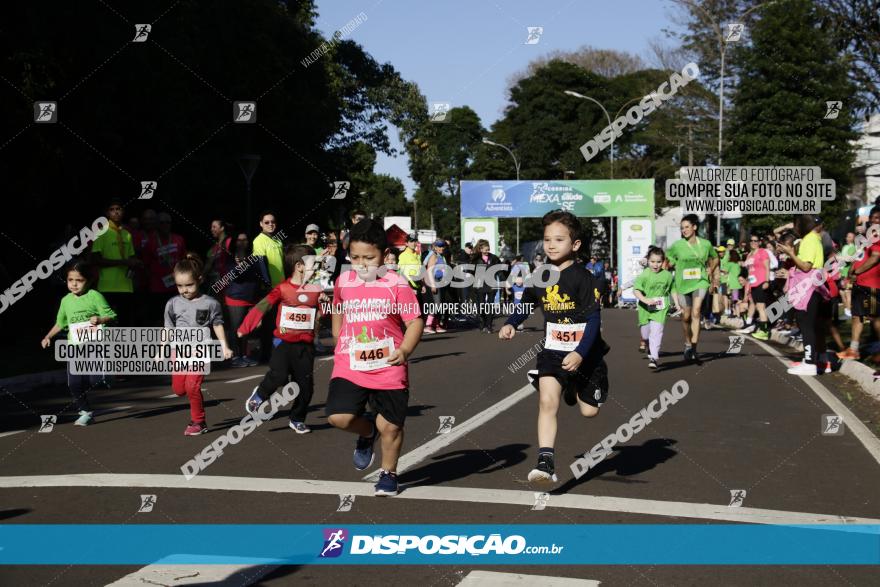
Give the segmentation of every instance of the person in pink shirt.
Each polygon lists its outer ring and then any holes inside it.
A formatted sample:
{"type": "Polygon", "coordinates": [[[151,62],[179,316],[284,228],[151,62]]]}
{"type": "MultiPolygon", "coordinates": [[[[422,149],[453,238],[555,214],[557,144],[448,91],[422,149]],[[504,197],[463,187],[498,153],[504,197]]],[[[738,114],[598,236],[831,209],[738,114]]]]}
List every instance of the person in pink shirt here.
{"type": "Polygon", "coordinates": [[[331,425],[358,435],[353,461],[356,469],[363,470],[372,464],[374,456],[373,446],[377,437],[381,438],[382,454],[382,469],[374,491],[377,496],[395,496],[398,492],[396,469],[403,442],[404,426],[409,400],[408,359],[420,340],[424,326],[418,301],[406,278],[382,266],[387,243],[385,233],[380,225],[369,219],[365,219],[353,226],[350,235],[349,255],[352,268],[345,266],[335,284],[332,317],[332,330],[336,343],[334,361],[326,404],[326,414],[331,425]],[[364,409],[368,401],[376,415],[375,421],[364,417],[364,409]]]}
{"type": "Polygon", "coordinates": [[[771,296],[769,280],[770,270],[770,259],[768,251],[763,247],[763,239],[755,233],[750,236],[750,252],[745,263],[748,270],[748,281],[751,293],[758,315],[757,328],[752,335],[756,338],[762,340],[768,340],[770,327],[766,312],[766,304],[771,301],[771,296]]]}

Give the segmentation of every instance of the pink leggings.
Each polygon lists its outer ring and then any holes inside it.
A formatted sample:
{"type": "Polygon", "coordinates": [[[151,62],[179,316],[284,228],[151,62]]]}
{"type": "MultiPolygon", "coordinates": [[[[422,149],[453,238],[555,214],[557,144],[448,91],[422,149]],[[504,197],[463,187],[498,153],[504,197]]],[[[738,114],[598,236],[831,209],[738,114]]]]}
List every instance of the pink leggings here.
{"type": "Polygon", "coordinates": [[[647,324],[640,326],[641,338],[648,341],[649,347],[649,355],[655,360],[659,360],[659,353],[663,335],[664,328],[664,324],[653,321],[649,321],[647,324]]]}

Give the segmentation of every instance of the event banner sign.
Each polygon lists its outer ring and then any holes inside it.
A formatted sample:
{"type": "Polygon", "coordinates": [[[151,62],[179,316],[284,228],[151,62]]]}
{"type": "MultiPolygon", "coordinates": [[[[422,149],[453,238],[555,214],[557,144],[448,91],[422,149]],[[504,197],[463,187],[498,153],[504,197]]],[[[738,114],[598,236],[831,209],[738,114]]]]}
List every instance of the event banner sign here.
{"type": "Polygon", "coordinates": [[[632,218],[619,218],[617,234],[618,270],[619,283],[621,287],[620,294],[621,301],[631,303],[637,301],[631,285],[643,268],[640,263],[647,253],[648,249],[654,243],[653,230],[653,220],[649,218],[636,219],[632,218]]]}
{"type": "Polygon", "coordinates": [[[485,180],[477,181],[465,180],[461,182],[461,217],[541,217],[549,211],[556,209],[568,210],[579,217],[654,217],[654,179],[622,179],[618,180],[485,180]]]}

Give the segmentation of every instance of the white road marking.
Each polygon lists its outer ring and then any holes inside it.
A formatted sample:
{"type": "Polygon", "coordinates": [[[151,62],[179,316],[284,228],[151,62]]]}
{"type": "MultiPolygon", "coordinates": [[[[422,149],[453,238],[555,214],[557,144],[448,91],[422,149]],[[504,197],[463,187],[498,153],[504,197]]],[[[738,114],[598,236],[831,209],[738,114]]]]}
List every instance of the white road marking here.
{"type": "MultiPolygon", "coordinates": [[[[863,445],[872,457],[880,464],[880,441],[862,421],[852,412],[829,390],[819,381],[818,377],[803,376],[800,377],[835,414],[843,417],[844,424],[863,445]]],[[[789,360],[771,346],[755,339],[751,340],[773,355],[788,369],[789,360]]],[[[817,430],[819,425],[817,420],[817,430]]]]}
{"type": "Polygon", "coordinates": [[[25,430],[16,430],[12,431],[9,431],[0,433],[0,438],[17,434],[23,432],[27,431],[25,430]]]}
{"type": "Polygon", "coordinates": [[[161,399],[172,399],[180,397],[184,397],[183,396],[179,396],[175,394],[169,394],[171,395],[161,396],[160,400],[161,399]]]}
{"type": "Polygon", "coordinates": [[[475,570],[470,572],[458,585],[458,587],[524,587],[528,585],[540,585],[544,587],[599,587],[601,581],[570,578],[521,574],[484,571],[475,570]]]}
{"type": "MultiPolygon", "coordinates": [[[[227,587],[239,587],[257,582],[261,578],[279,566],[274,564],[261,566],[220,564],[194,565],[164,564],[160,561],[142,568],[111,583],[106,587],[141,587],[145,585],[207,585],[227,587]]],[[[224,557],[217,557],[218,562],[224,557]]]]}
{"type": "MultiPolygon", "coordinates": [[[[0,488],[45,487],[99,487],[188,489],[330,495],[336,500],[339,495],[374,496],[374,489],[372,483],[335,481],[198,475],[188,481],[180,474],[100,474],[24,476],[0,476],[0,488]]],[[[782,511],[745,507],[731,508],[724,504],[707,504],[663,501],[578,494],[553,495],[547,503],[548,508],[559,508],[602,511],[665,517],[765,524],[880,524],[880,519],[824,514],[782,511]]],[[[407,499],[515,505],[530,507],[534,505],[534,491],[437,486],[419,486],[405,489],[396,499],[407,499]]]]}
{"type": "Polygon", "coordinates": [[[263,374],[256,374],[258,375],[253,375],[227,381],[225,382],[228,384],[236,383],[245,381],[262,377],[265,375],[263,374]]]}
{"type": "MultiPolygon", "coordinates": [[[[402,456],[398,463],[397,472],[401,473],[412,468],[443,448],[452,444],[459,439],[535,392],[534,385],[528,384],[510,395],[464,422],[453,427],[452,431],[438,436],[402,456]]],[[[377,481],[380,474],[378,470],[364,477],[368,481],[377,481]]]]}

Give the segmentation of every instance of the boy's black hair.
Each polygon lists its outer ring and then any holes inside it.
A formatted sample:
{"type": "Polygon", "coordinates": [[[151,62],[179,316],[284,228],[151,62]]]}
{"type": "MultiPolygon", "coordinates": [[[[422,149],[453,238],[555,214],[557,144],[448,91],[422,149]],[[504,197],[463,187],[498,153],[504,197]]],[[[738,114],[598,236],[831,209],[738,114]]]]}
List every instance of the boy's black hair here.
{"type": "Polygon", "coordinates": [[[368,218],[366,218],[355,225],[350,229],[349,238],[350,243],[355,241],[370,244],[375,246],[381,251],[385,251],[387,247],[387,239],[385,231],[378,223],[368,218]]]}
{"type": "Polygon", "coordinates": [[[302,261],[305,256],[312,255],[316,255],[315,249],[309,245],[299,244],[287,244],[284,249],[283,265],[286,278],[290,278],[293,274],[296,264],[302,261]]]}
{"type": "Polygon", "coordinates": [[[581,239],[582,227],[578,218],[570,212],[562,210],[552,210],[544,215],[542,219],[542,228],[545,228],[551,224],[557,222],[561,223],[569,229],[570,235],[573,242],[581,239]]]}
{"type": "Polygon", "coordinates": [[[266,210],[261,211],[259,215],[258,216],[258,222],[262,222],[264,217],[268,215],[271,215],[277,219],[277,216],[274,211],[269,209],[264,209],[266,210]]]}
{"type": "Polygon", "coordinates": [[[687,221],[693,225],[693,226],[698,227],[699,225],[699,217],[695,214],[689,214],[682,217],[682,222],[687,221]]]}
{"type": "Polygon", "coordinates": [[[124,201],[120,198],[112,198],[107,201],[107,204],[104,210],[108,210],[112,207],[117,205],[124,209],[125,209],[124,201]]]}

